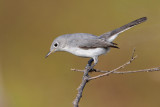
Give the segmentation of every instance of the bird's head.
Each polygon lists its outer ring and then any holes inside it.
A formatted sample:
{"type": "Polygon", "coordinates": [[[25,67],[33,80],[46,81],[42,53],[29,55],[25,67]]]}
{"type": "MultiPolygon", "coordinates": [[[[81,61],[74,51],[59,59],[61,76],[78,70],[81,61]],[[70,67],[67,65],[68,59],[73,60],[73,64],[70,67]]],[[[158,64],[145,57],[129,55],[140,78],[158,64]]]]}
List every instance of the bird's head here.
{"type": "Polygon", "coordinates": [[[56,52],[57,51],[63,51],[64,46],[65,42],[65,38],[62,36],[57,37],[54,41],[53,41],[51,46],[50,49],[50,50],[45,57],[46,58],[52,53],[56,52]]]}

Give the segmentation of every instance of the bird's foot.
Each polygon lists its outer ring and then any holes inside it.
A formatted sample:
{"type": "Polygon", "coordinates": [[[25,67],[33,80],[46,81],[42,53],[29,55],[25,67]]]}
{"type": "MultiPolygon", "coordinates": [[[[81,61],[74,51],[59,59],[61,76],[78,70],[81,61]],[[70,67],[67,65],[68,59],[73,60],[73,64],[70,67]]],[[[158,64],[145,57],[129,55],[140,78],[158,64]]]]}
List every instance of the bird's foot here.
{"type": "Polygon", "coordinates": [[[84,68],[87,69],[91,69],[91,65],[90,64],[86,64],[88,65],[84,68]]]}
{"type": "Polygon", "coordinates": [[[94,67],[96,64],[91,65],[87,64],[88,65],[84,68],[86,69],[90,70],[88,71],[90,72],[94,71],[94,67]]]}

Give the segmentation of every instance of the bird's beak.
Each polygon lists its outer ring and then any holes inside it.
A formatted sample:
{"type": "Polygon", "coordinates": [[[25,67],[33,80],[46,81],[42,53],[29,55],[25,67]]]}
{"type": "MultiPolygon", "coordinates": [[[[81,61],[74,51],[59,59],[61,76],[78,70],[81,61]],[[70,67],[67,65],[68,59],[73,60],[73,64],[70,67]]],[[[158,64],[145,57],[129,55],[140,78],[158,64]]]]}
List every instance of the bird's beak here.
{"type": "Polygon", "coordinates": [[[46,58],[52,53],[55,51],[53,50],[54,51],[49,51],[45,57],[46,58]]]}

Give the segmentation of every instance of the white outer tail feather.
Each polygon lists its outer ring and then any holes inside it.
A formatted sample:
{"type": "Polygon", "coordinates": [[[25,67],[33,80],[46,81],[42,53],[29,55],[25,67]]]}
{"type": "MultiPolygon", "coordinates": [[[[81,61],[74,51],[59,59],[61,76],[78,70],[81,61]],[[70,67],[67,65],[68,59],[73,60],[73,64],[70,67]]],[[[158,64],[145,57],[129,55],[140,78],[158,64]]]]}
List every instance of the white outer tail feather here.
{"type": "Polygon", "coordinates": [[[115,38],[116,39],[117,36],[121,33],[122,33],[127,30],[133,27],[128,27],[130,28],[127,28],[124,30],[108,38],[107,39],[108,42],[112,42],[115,38]]]}

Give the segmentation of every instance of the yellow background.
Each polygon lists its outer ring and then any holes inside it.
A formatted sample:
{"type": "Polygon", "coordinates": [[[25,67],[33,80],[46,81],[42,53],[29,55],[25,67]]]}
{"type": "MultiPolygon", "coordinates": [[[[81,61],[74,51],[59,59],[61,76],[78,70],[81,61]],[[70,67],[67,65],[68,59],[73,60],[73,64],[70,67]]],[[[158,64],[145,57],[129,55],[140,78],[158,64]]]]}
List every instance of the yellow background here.
{"type": "MultiPolygon", "coordinates": [[[[71,68],[83,69],[87,63],[88,59],[78,57],[65,52],[58,52],[49,56],[46,60],[44,57],[49,50],[51,44],[54,38],[60,35],[70,33],[89,33],[99,35],[119,27],[140,17],[147,16],[148,18],[147,22],[137,26],[121,34],[114,42],[119,44],[120,49],[112,49],[110,53],[99,57],[99,62],[95,68],[106,70],[110,70],[121,65],[129,60],[134,46],[136,49],[136,54],[138,54],[138,58],[130,65],[123,70],[133,70],[156,67],[160,65],[160,0],[0,0],[0,81],[0,107],[72,107],[72,103],[77,93],[77,88],[81,82],[82,73],[78,72],[70,71],[71,68]]],[[[85,88],[82,99],[80,102],[80,107],[160,107],[160,72],[153,72],[151,73],[142,73],[119,75],[116,74],[105,77],[89,82],[85,88]]],[[[96,75],[96,73],[92,73],[92,75],[96,75]]]]}

